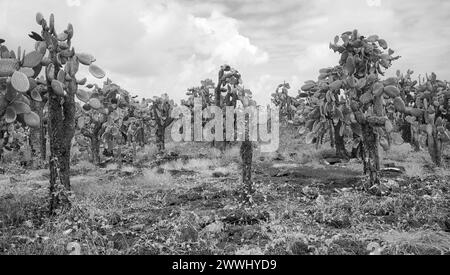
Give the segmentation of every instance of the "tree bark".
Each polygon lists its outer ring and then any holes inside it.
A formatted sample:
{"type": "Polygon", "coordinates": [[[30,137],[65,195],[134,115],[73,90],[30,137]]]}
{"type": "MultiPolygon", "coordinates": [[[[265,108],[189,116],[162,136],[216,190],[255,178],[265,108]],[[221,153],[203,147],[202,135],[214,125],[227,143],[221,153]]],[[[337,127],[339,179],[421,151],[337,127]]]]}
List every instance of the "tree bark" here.
{"type": "Polygon", "coordinates": [[[253,193],[252,172],[253,145],[251,141],[244,141],[242,143],[240,151],[242,160],[242,177],[246,195],[246,199],[249,199],[251,194],[253,193]]]}
{"type": "Polygon", "coordinates": [[[63,169],[62,170],[62,176],[64,180],[64,185],[69,192],[70,190],[70,159],[72,143],[75,133],[75,126],[76,128],[75,119],[76,108],[74,94],[69,93],[64,99],[63,110],[64,118],[63,125],[64,129],[63,136],[63,149],[62,156],[63,156],[61,165],[63,169]]]}
{"type": "MultiPolygon", "coordinates": [[[[54,93],[50,87],[49,93],[49,128],[50,146],[51,152],[49,170],[50,168],[50,213],[55,214],[57,209],[66,209],[70,207],[69,193],[71,188],[70,183],[70,155],[72,142],[75,132],[75,102],[74,93],[69,92],[64,98],[61,105],[62,98],[54,93]]],[[[51,82],[47,85],[51,87],[51,82]]],[[[55,75],[57,74],[57,70],[55,70],[55,75]]]]}
{"type": "Polygon", "coordinates": [[[160,124],[157,129],[156,136],[157,140],[156,140],[158,151],[161,152],[165,150],[165,129],[160,124]]]}
{"type": "MultiPolygon", "coordinates": [[[[119,163],[118,168],[119,170],[122,169],[123,163],[122,148],[120,143],[119,145],[120,140],[116,140],[115,143],[116,145],[117,143],[117,158],[119,163]]],[[[112,150],[113,152],[113,149],[112,150]]]]}
{"type": "Polygon", "coordinates": [[[90,139],[91,143],[91,146],[92,160],[94,164],[94,165],[98,166],[99,165],[101,161],[100,152],[100,142],[97,136],[93,135],[90,139]]]}
{"type": "Polygon", "coordinates": [[[53,215],[58,208],[69,206],[69,200],[65,193],[68,183],[64,181],[64,178],[61,174],[62,167],[64,157],[62,152],[63,150],[63,123],[62,119],[63,115],[62,107],[60,103],[60,98],[51,92],[49,96],[49,128],[50,150],[50,161],[49,165],[50,175],[50,213],[53,215]]]}
{"type": "Polygon", "coordinates": [[[347,159],[349,158],[349,155],[347,151],[345,146],[345,142],[344,137],[340,135],[340,131],[342,124],[341,120],[337,125],[333,126],[334,128],[334,144],[336,151],[336,155],[338,158],[347,159]]]}
{"type": "Polygon", "coordinates": [[[142,123],[135,136],[136,140],[137,143],[138,141],[139,146],[143,148],[144,146],[145,148],[145,136],[144,127],[143,123],[142,123]]]}
{"type": "Polygon", "coordinates": [[[403,140],[407,143],[408,143],[413,147],[415,152],[420,152],[421,150],[421,148],[419,140],[417,139],[417,135],[414,133],[413,128],[409,122],[404,121],[401,127],[401,131],[403,140]]]}
{"type": "Polygon", "coordinates": [[[438,138],[436,131],[435,130],[433,134],[428,136],[428,147],[429,153],[434,164],[439,168],[442,164],[442,143],[438,138]]]}
{"type": "Polygon", "coordinates": [[[40,146],[41,160],[46,161],[47,159],[47,126],[45,122],[46,119],[42,117],[41,119],[40,134],[40,146]]]}
{"type": "Polygon", "coordinates": [[[330,144],[331,148],[335,148],[335,130],[334,123],[331,121],[329,121],[330,128],[329,132],[330,138],[330,144]]]}
{"type": "Polygon", "coordinates": [[[91,146],[92,162],[97,166],[100,164],[101,160],[100,148],[101,142],[100,140],[102,135],[104,131],[102,131],[102,127],[105,121],[101,121],[99,122],[95,122],[94,129],[93,127],[92,132],[86,131],[87,132],[82,131],[83,135],[88,138],[90,139],[91,146]]]}
{"type": "Polygon", "coordinates": [[[412,129],[411,124],[406,121],[403,121],[403,123],[400,128],[401,128],[402,139],[407,143],[413,144],[413,140],[412,129]]]}
{"type": "Polygon", "coordinates": [[[32,128],[30,129],[30,133],[29,144],[31,149],[33,161],[34,163],[36,159],[40,159],[41,157],[41,129],[39,128],[32,128]]]}
{"type": "Polygon", "coordinates": [[[253,144],[250,140],[250,130],[249,128],[250,118],[245,118],[245,129],[244,136],[245,138],[241,145],[240,152],[241,157],[242,161],[242,180],[244,185],[245,199],[247,203],[252,203],[251,199],[254,192],[253,188],[252,175],[252,171],[253,149],[253,144]]]}
{"type": "Polygon", "coordinates": [[[380,169],[379,146],[379,139],[378,134],[374,131],[375,129],[367,123],[362,125],[363,137],[363,146],[364,144],[363,152],[364,150],[363,156],[364,170],[365,174],[369,174],[370,181],[370,185],[372,186],[380,184],[379,173],[380,169]]]}

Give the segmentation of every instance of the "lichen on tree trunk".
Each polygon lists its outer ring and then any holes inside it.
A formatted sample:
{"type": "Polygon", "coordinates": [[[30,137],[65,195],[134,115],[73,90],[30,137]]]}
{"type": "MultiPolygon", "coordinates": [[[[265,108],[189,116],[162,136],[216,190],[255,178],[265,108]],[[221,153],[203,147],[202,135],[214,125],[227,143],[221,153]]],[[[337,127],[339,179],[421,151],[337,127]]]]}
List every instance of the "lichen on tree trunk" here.
{"type": "Polygon", "coordinates": [[[49,90],[49,127],[50,149],[51,154],[49,166],[50,172],[50,213],[55,215],[55,211],[59,209],[66,209],[70,207],[69,193],[71,188],[70,181],[70,155],[72,142],[75,132],[75,101],[74,94],[70,92],[63,98],[54,94],[52,90],[49,90]]]}
{"type": "Polygon", "coordinates": [[[50,175],[50,213],[54,215],[56,210],[62,207],[67,207],[69,204],[69,200],[64,191],[70,189],[70,182],[65,181],[66,177],[61,174],[64,169],[62,166],[64,157],[63,154],[63,122],[61,119],[63,115],[62,107],[60,103],[60,98],[52,93],[49,97],[49,128],[50,150],[50,161],[49,165],[50,175]]]}

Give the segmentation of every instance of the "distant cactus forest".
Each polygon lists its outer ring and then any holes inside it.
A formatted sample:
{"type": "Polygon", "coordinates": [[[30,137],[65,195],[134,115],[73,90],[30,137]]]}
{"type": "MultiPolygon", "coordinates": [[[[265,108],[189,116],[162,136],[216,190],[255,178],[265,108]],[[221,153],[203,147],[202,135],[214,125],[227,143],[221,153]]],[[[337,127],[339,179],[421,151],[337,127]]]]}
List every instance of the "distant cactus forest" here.
{"type": "MultiPolygon", "coordinates": [[[[226,64],[217,69],[217,79],[198,79],[199,87],[187,88],[186,98],[177,104],[166,94],[149,98],[140,98],[113,81],[96,61],[95,53],[78,52],[72,41],[77,34],[76,27],[69,23],[64,31],[55,29],[55,16],[36,13],[36,26],[22,26],[36,45],[31,49],[10,49],[6,40],[0,39],[0,254],[160,254],[257,255],[342,254],[450,254],[450,193],[449,152],[446,145],[450,140],[450,84],[431,71],[425,75],[416,75],[413,68],[387,76],[386,69],[395,68],[396,61],[408,57],[396,52],[394,46],[377,34],[364,34],[354,30],[331,37],[330,50],[340,57],[339,62],[319,71],[317,80],[307,80],[302,87],[293,87],[288,83],[281,83],[270,96],[273,109],[279,111],[279,148],[274,152],[261,152],[259,143],[252,141],[174,142],[170,136],[176,119],[171,115],[176,107],[185,106],[193,115],[196,109],[195,100],[201,99],[200,112],[212,106],[222,109],[258,106],[238,69],[226,64]],[[96,79],[103,79],[103,85],[91,84],[96,79]]],[[[203,127],[211,120],[211,116],[202,120],[203,127]]]]}

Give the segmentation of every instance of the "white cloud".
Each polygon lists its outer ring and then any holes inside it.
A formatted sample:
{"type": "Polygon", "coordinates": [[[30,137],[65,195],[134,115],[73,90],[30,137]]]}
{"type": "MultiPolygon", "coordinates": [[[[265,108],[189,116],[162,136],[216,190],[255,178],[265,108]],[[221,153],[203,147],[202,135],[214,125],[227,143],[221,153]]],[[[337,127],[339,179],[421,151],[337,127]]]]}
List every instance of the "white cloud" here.
{"type": "Polygon", "coordinates": [[[217,12],[213,12],[209,18],[192,18],[193,24],[200,32],[200,37],[204,37],[204,40],[196,40],[196,48],[200,50],[203,53],[209,53],[212,59],[216,59],[225,62],[244,65],[253,64],[259,64],[267,62],[269,58],[267,53],[262,51],[255,46],[251,44],[250,39],[241,35],[238,30],[238,22],[234,19],[226,17],[217,12]]]}
{"type": "Polygon", "coordinates": [[[382,3],[381,0],[366,0],[368,6],[371,7],[380,7],[382,3]]]}
{"type": "Polygon", "coordinates": [[[39,31],[34,21],[35,12],[40,11],[47,17],[51,11],[55,13],[58,28],[61,32],[69,21],[75,26],[74,46],[78,51],[92,53],[96,58],[98,63],[115,82],[124,81],[123,86],[131,91],[135,90],[143,96],[165,92],[177,99],[181,99],[187,87],[198,85],[203,78],[214,78],[220,65],[227,63],[239,68],[249,67],[262,64],[269,60],[269,55],[257,46],[247,37],[240,33],[240,22],[222,13],[225,9],[217,5],[208,5],[202,4],[200,8],[188,8],[175,1],[161,1],[149,3],[143,0],[124,1],[88,0],[67,0],[62,3],[49,0],[30,1],[30,5],[23,5],[22,1],[0,0],[1,5],[6,7],[2,11],[5,28],[8,42],[18,44],[25,40],[24,48],[31,48],[33,43],[25,36],[29,30],[39,31]],[[199,12],[205,15],[201,16],[194,14],[199,12]],[[22,18],[29,18],[25,22],[22,18]]]}
{"type": "Polygon", "coordinates": [[[336,65],[339,57],[327,47],[336,34],[357,28],[364,34],[377,34],[386,39],[390,45],[402,58],[394,64],[392,71],[414,69],[418,74],[433,71],[444,78],[450,77],[450,69],[447,64],[450,53],[450,1],[390,0],[286,0],[282,1],[262,0],[255,1],[233,0],[222,1],[174,0],[147,1],[143,0],[65,0],[0,0],[0,34],[14,50],[19,45],[30,50],[34,45],[27,35],[30,30],[40,31],[35,22],[35,14],[38,10],[47,16],[52,12],[56,14],[57,28],[61,32],[70,21],[75,26],[75,37],[73,43],[77,51],[92,53],[111,78],[133,93],[149,97],[166,91],[177,100],[183,98],[185,89],[199,84],[202,79],[210,78],[216,81],[219,66],[228,63],[242,72],[245,85],[254,90],[255,97],[260,102],[270,101],[270,95],[279,83],[289,80],[294,92],[307,79],[316,79],[320,68],[336,65]],[[424,11],[433,11],[433,16],[427,16],[424,11]]]}
{"type": "Polygon", "coordinates": [[[74,6],[79,7],[81,5],[81,1],[79,0],[66,0],[66,2],[69,7],[73,7],[74,6]]]}
{"type": "Polygon", "coordinates": [[[329,48],[329,43],[325,44],[316,44],[308,46],[295,60],[295,62],[298,67],[299,75],[304,81],[309,80],[317,80],[318,75],[320,69],[330,67],[337,66],[338,58],[329,48]]]}

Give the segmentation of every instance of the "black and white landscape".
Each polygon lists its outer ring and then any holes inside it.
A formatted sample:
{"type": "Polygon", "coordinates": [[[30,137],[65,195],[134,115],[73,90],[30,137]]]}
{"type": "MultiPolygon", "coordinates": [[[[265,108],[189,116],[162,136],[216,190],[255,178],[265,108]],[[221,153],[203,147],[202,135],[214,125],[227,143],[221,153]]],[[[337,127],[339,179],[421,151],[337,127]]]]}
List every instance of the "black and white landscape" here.
{"type": "MultiPolygon", "coordinates": [[[[388,0],[280,0],[210,0],[123,1],[89,0],[0,0],[0,255],[282,255],[450,255],[450,68],[448,64],[450,52],[450,2],[439,0],[424,1],[388,0]]],[[[207,263],[178,261],[172,269],[207,270],[207,263]]],[[[276,266],[276,261],[269,259],[261,265],[276,266]]]]}

